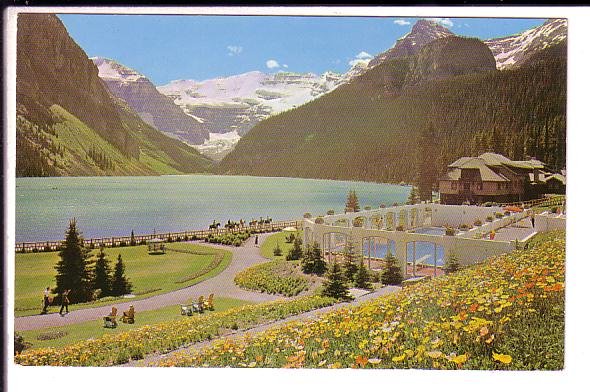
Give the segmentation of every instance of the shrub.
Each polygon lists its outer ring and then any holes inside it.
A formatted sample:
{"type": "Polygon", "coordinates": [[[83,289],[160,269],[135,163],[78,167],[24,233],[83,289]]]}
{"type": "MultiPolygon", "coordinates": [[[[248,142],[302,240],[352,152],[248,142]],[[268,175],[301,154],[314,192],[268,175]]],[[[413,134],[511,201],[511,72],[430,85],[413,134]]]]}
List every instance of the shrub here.
{"type": "Polygon", "coordinates": [[[462,231],[466,231],[470,229],[471,227],[470,225],[466,224],[461,224],[459,227],[460,230],[462,231]]]}
{"type": "Polygon", "coordinates": [[[483,203],[483,206],[486,207],[492,207],[493,203],[488,201],[488,202],[483,203]]]}
{"type": "Polygon", "coordinates": [[[379,207],[382,209],[386,208],[386,205],[385,204],[381,204],[379,207]]]}
{"type": "Polygon", "coordinates": [[[14,337],[14,355],[20,354],[21,352],[30,347],[30,343],[25,342],[24,338],[22,336],[15,332],[14,337]]]}
{"type": "Polygon", "coordinates": [[[356,227],[362,227],[364,222],[364,219],[361,217],[355,217],[353,221],[353,226],[356,227]]]}
{"type": "Polygon", "coordinates": [[[317,224],[323,224],[324,222],[324,221],[323,217],[317,217],[314,222],[317,224]]]}
{"type": "Polygon", "coordinates": [[[365,205],[364,210],[368,210],[366,211],[371,210],[371,206],[366,206],[365,205]]]}
{"type": "Polygon", "coordinates": [[[474,223],[475,226],[482,226],[482,221],[480,219],[476,219],[474,223]]]}
{"type": "Polygon", "coordinates": [[[299,260],[303,257],[302,240],[298,235],[293,241],[293,247],[291,248],[286,256],[286,260],[290,261],[293,260],[299,260]]]}
{"type": "Polygon", "coordinates": [[[66,331],[51,331],[44,333],[40,334],[35,338],[40,341],[41,341],[58,339],[67,335],[69,333],[66,331]]]}
{"type": "Polygon", "coordinates": [[[312,214],[308,212],[304,213],[303,217],[306,219],[310,219],[312,216],[312,214]]]}
{"type": "Polygon", "coordinates": [[[493,216],[490,215],[486,217],[486,221],[488,222],[492,222],[494,220],[493,216]]]}
{"type": "Polygon", "coordinates": [[[503,217],[505,215],[500,212],[496,212],[495,215],[496,218],[499,219],[503,217]]]}
{"type": "Polygon", "coordinates": [[[504,212],[505,217],[506,216],[510,216],[511,214],[511,212],[507,210],[504,212]]]}
{"type": "Polygon", "coordinates": [[[332,210],[328,210],[327,213],[327,215],[334,215],[335,213],[335,211],[331,209],[332,210]]]}
{"type": "Polygon", "coordinates": [[[238,285],[243,288],[267,293],[284,295],[290,297],[298,294],[309,287],[309,279],[302,275],[294,263],[280,260],[276,260],[270,262],[259,264],[246,269],[237,274],[233,281],[238,285]]]}
{"type": "Polygon", "coordinates": [[[557,213],[558,209],[558,207],[554,207],[556,206],[552,207],[550,211],[552,212],[550,213],[557,213]]]}
{"type": "Polygon", "coordinates": [[[404,227],[403,225],[399,225],[396,227],[396,231],[404,231],[404,227]]]}
{"type": "Polygon", "coordinates": [[[455,229],[451,227],[445,227],[445,235],[450,236],[454,236],[455,234],[455,229]]]}

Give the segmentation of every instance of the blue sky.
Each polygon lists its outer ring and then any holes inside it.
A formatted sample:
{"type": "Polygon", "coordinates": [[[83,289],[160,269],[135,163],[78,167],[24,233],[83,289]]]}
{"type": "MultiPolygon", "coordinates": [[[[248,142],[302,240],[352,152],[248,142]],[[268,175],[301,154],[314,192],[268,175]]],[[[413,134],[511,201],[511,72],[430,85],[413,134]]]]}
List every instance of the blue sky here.
{"type": "MultiPolygon", "coordinates": [[[[60,18],[75,41],[91,56],[101,56],[111,58],[144,74],[158,86],[177,79],[189,79],[202,80],[238,74],[256,70],[267,72],[285,71],[322,73],[327,71],[346,72],[355,59],[377,54],[390,48],[398,38],[410,31],[417,18],[375,17],[294,17],[272,16],[199,16],[145,15],[86,15],[60,14],[60,18]]],[[[456,34],[484,39],[512,35],[542,24],[544,19],[443,18],[439,22],[456,34]]]]}

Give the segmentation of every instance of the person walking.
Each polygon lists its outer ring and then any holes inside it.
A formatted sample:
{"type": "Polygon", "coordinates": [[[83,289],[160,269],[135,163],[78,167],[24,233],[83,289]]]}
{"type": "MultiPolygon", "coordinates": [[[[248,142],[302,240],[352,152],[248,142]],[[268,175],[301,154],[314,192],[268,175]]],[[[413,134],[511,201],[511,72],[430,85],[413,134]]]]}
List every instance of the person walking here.
{"type": "Polygon", "coordinates": [[[43,308],[41,314],[46,314],[50,303],[49,299],[50,289],[48,286],[44,291],[43,300],[43,308]]]}
{"type": "Polygon", "coordinates": [[[258,244],[258,235],[256,235],[255,238],[255,245],[257,248],[258,244]]]}
{"type": "Polygon", "coordinates": [[[533,230],[535,227],[535,216],[533,213],[531,216],[531,223],[533,230]]]}
{"type": "Polygon", "coordinates": [[[59,314],[63,316],[62,313],[62,312],[65,306],[66,313],[65,311],[66,314],[69,313],[68,304],[69,306],[69,300],[68,296],[71,290],[69,289],[65,289],[61,296],[61,307],[59,313],[59,314]]]}

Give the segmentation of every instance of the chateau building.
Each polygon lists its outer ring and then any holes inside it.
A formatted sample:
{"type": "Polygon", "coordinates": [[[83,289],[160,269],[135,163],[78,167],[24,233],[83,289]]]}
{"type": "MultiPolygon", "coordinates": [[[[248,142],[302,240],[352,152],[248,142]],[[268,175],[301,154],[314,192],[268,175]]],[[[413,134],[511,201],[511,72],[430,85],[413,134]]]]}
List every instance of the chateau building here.
{"type": "Polygon", "coordinates": [[[544,163],[536,159],[513,161],[499,154],[487,152],[477,157],[463,157],[450,164],[447,172],[439,181],[439,191],[442,204],[461,204],[467,202],[473,204],[477,204],[485,202],[498,202],[502,203],[529,200],[537,198],[546,193],[565,193],[565,175],[561,173],[553,173],[547,170],[544,163]]]}

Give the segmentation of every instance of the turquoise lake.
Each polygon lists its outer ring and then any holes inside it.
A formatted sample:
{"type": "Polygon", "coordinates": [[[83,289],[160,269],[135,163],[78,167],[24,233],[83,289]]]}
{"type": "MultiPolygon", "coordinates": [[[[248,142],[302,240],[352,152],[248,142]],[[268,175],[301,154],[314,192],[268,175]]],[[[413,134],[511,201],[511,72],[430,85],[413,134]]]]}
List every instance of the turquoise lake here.
{"type": "Polygon", "coordinates": [[[137,234],[205,229],[215,219],[222,222],[243,219],[247,221],[268,216],[275,220],[301,219],[305,211],[319,216],[334,208],[337,214],[343,212],[348,191],[352,188],[356,191],[361,207],[368,206],[375,208],[382,204],[405,203],[412,188],[406,186],[358,182],[289,178],[276,178],[241,176],[180,175],[152,177],[78,177],[16,178],[15,206],[16,210],[16,242],[62,240],[70,218],[76,218],[77,224],[84,237],[88,238],[129,235],[132,229],[137,234]]]}

